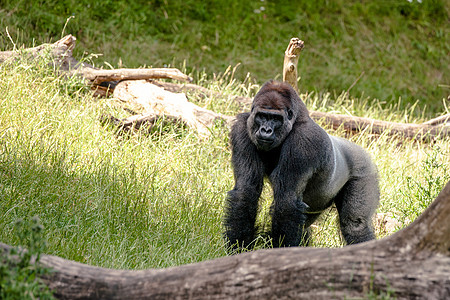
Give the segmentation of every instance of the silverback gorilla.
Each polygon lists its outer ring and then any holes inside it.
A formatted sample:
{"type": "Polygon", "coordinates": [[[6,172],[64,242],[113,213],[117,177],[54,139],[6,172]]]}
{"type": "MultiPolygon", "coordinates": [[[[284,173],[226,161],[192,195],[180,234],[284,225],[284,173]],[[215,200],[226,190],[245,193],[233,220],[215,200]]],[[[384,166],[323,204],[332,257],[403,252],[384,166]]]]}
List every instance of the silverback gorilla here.
{"type": "Polygon", "coordinates": [[[307,245],[307,228],[315,221],[322,211],[335,203],[339,214],[340,229],[347,244],[353,244],[375,239],[372,227],[372,217],[378,205],[379,195],[377,170],[367,153],[360,147],[347,140],[329,135],[310,118],[307,108],[289,84],[272,81],[268,81],[255,96],[250,113],[239,114],[230,134],[232,150],[232,163],[235,181],[234,189],[228,192],[224,224],[227,243],[233,249],[252,247],[256,233],[255,221],[258,209],[258,203],[263,187],[263,180],[266,176],[271,183],[274,199],[271,209],[272,224],[270,235],[274,247],[307,245]]]}

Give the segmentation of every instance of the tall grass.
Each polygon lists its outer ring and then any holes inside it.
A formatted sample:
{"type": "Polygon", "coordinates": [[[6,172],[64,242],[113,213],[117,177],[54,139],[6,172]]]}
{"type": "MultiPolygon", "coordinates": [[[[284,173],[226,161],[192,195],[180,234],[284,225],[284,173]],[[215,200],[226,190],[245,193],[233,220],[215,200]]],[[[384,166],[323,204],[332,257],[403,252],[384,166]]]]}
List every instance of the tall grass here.
{"type": "MultiPolygon", "coordinates": [[[[153,267],[157,268],[191,263],[226,255],[222,234],[223,203],[227,192],[233,186],[227,128],[220,124],[213,128],[210,139],[200,139],[192,129],[159,123],[151,135],[143,132],[130,135],[117,135],[113,129],[99,125],[99,116],[105,113],[124,114],[118,107],[114,99],[98,99],[91,96],[88,87],[78,78],[61,78],[48,68],[45,60],[40,62],[23,60],[0,64],[0,241],[16,246],[20,239],[13,233],[16,219],[39,216],[45,229],[44,236],[48,242],[47,253],[86,263],[105,267],[137,269],[153,267]]],[[[387,213],[401,223],[401,227],[414,220],[449,179],[450,155],[450,142],[448,138],[435,141],[433,145],[392,139],[386,135],[376,136],[364,132],[349,138],[368,150],[379,168],[382,199],[379,212],[387,213]]],[[[324,95],[312,94],[307,100],[308,106],[327,111],[364,111],[369,118],[383,115],[388,119],[397,120],[406,117],[396,106],[391,111],[377,110],[378,106],[357,99],[324,95]]],[[[200,72],[191,74],[200,83],[225,94],[251,95],[258,87],[250,80],[243,82],[235,79],[231,70],[214,78],[200,72]]],[[[336,213],[332,209],[314,226],[313,245],[337,247],[342,245],[335,221],[336,213]]],[[[239,111],[227,102],[207,97],[200,104],[220,112],[235,114],[239,111]]],[[[267,184],[260,210],[259,222],[266,227],[270,225],[268,215],[272,194],[267,184]]],[[[344,132],[329,132],[343,137],[344,132]]],[[[377,228],[378,235],[383,237],[381,228],[377,228]]]]}

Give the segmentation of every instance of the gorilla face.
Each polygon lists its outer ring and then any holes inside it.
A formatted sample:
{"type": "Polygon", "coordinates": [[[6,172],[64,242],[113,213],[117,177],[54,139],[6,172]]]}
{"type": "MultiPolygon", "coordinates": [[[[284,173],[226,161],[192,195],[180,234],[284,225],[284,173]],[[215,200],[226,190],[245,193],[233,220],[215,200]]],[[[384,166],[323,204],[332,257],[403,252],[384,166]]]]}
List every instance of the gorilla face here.
{"type": "Polygon", "coordinates": [[[297,116],[295,104],[298,100],[291,95],[289,90],[282,90],[281,94],[279,90],[272,89],[268,90],[263,89],[255,96],[253,103],[251,112],[247,122],[247,129],[251,140],[259,150],[268,151],[277,147],[282,143],[290,132],[297,116]]]}
{"type": "Polygon", "coordinates": [[[254,108],[250,116],[247,121],[247,125],[250,137],[253,142],[259,150],[268,151],[279,146],[284,140],[291,130],[292,126],[293,113],[289,110],[282,110],[270,109],[254,108]]]}

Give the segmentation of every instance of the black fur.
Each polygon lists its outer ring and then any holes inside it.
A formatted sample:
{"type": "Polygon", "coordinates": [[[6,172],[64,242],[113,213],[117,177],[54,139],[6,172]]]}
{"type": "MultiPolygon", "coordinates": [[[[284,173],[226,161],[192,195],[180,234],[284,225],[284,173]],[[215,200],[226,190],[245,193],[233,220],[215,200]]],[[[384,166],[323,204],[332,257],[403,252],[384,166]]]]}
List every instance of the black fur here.
{"type": "Polygon", "coordinates": [[[255,223],[259,200],[262,190],[264,177],[268,178],[273,189],[274,200],[271,208],[272,220],[271,238],[274,246],[299,246],[307,234],[307,229],[317,218],[323,210],[335,203],[339,213],[341,231],[348,245],[375,239],[372,227],[372,218],[379,201],[378,178],[376,168],[367,154],[362,148],[344,139],[330,136],[310,118],[306,106],[288,84],[271,81],[264,85],[254,98],[251,112],[239,114],[231,130],[232,164],[234,170],[235,188],[228,193],[224,223],[227,242],[232,248],[251,247],[256,235],[255,223]]]}

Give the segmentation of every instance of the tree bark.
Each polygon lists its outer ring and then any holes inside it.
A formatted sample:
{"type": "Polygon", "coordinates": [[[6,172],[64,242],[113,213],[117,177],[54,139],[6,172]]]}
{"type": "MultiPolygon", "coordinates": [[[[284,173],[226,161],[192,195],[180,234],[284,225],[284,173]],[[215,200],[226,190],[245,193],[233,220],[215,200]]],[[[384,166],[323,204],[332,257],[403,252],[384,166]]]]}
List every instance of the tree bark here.
{"type": "Polygon", "coordinates": [[[299,94],[298,86],[297,81],[298,75],[297,68],[300,51],[304,48],[304,42],[297,38],[292,38],[285,52],[283,68],[283,81],[289,83],[293,87],[295,91],[299,94]]]}
{"type": "MultiPolygon", "coordinates": [[[[137,271],[107,269],[83,264],[44,254],[39,262],[54,270],[44,280],[60,299],[237,299],[324,299],[365,298],[369,293],[389,295],[398,299],[449,299],[450,295],[450,181],[436,199],[422,215],[408,227],[385,239],[335,249],[297,248],[266,249],[198,263],[164,269],[153,269],[137,271]]],[[[11,247],[0,243],[0,248],[7,250],[11,247]]]]}

